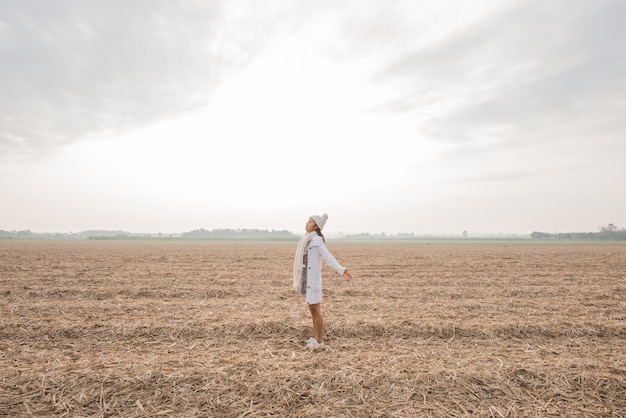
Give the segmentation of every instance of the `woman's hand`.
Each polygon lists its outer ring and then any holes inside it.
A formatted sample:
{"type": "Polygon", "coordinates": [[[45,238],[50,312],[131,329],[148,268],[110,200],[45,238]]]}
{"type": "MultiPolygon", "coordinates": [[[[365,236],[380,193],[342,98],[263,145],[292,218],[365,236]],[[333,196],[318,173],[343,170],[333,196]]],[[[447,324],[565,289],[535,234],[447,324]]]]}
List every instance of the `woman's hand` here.
{"type": "Polygon", "coordinates": [[[346,269],[342,275],[341,277],[348,281],[352,279],[352,276],[347,269],[346,269]]]}

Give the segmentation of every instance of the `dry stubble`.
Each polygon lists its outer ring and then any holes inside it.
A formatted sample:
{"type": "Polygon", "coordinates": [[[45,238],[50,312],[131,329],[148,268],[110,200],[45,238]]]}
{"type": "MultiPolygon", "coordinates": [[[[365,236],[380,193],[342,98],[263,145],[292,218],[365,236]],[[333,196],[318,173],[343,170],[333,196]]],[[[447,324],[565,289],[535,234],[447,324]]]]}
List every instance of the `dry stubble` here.
{"type": "Polygon", "coordinates": [[[417,416],[421,417],[626,416],[626,246],[618,244],[575,245],[490,243],[328,243],[333,254],[356,276],[352,283],[343,282],[325,268],[325,298],[323,304],[328,350],[312,353],[303,344],[312,334],[308,309],[290,287],[290,271],[295,243],[236,243],[153,241],[0,241],[0,416],[262,416],[417,416]]]}

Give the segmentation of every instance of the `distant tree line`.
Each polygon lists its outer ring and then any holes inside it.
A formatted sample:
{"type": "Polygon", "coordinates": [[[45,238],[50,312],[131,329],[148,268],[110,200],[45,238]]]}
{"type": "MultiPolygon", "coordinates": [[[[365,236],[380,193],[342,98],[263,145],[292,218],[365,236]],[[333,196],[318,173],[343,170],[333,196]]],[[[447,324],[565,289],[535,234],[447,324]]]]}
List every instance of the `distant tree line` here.
{"type": "Polygon", "coordinates": [[[534,232],[530,235],[532,239],[541,240],[563,240],[586,241],[621,241],[626,240],[626,229],[622,228],[618,229],[614,224],[610,224],[607,226],[601,226],[599,232],[580,232],[556,233],[534,232]]]}
{"type": "MultiPolygon", "coordinates": [[[[110,240],[156,240],[165,239],[230,240],[296,240],[301,236],[285,230],[247,229],[217,229],[209,230],[201,228],[187,232],[172,234],[150,233],[132,233],[119,230],[91,230],[74,233],[39,233],[28,230],[10,231],[0,230],[0,239],[69,239],[110,240]]],[[[612,224],[600,227],[599,232],[571,232],[561,233],[531,232],[530,238],[536,240],[606,241],[626,241],[626,228],[619,228],[612,224]]],[[[340,236],[339,239],[352,240],[417,240],[443,238],[447,237],[421,236],[411,233],[385,234],[360,233],[340,236]]],[[[525,238],[520,236],[510,236],[511,239],[520,239],[525,238]]],[[[467,234],[464,230],[463,238],[467,240],[467,234]]]]}
{"type": "Polygon", "coordinates": [[[33,232],[29,230],[10,231],[4,230],[0,230],[0,239],[74,239],[78,238],[77,234],[69,233],[39,233],[33,232]]]}
{"type": "Polygon", "coordinates": [[[180,234],[180,237],[184,239],[214,239],[218,240],[239,239],[250,239],[287,240],[300,238],[298,236],[286,230],[244,229],[219,229],[207,230],[203,228],[180,234]]]}
{"type": "Polygon", "coordinates": [[[300,237],[286,230],[242,229],[216,229],[210,230],[202,229],[198,229],[193,231],[174,234],[148,233],[134,233],[118,230],[91,230],[74,233],[37,233],[29,230],[17,231],[10,231],[0,230],[0,239],[75,239],[79,240],[83,239],[94,240],[139,240],[180,239],[204,239],[227,240],[231,239],[282,240],[294,240],[300,237]]]}

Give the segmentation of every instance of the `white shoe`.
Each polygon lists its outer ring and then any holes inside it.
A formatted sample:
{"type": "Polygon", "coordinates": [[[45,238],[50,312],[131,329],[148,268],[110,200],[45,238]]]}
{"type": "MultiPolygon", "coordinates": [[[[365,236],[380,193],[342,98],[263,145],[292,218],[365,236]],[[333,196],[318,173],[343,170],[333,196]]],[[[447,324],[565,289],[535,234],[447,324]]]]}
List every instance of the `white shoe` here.
{"type": "Polygon", "coordinates": [[[324,342],[320,343],[315,340],[315,338],[311,337],[307,342],[307,347],[311,349],[318,349],[324,347],[324,342]]]}

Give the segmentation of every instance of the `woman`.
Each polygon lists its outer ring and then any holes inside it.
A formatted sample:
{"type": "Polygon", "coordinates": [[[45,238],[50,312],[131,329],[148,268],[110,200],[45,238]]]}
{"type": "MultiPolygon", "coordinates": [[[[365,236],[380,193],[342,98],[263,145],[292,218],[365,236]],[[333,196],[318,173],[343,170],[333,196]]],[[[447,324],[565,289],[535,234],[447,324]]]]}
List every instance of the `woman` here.
{"type": "Polygon", "coordinates": [[[293,284],[300,294],[304,294],[312,316],[314,335],[306,342],[309,348],[316,349],[324,346],[323,337],[323,320],[321,311],[322,289],[322,279],[321,275],[322,265],[322,259],[332,268],[346,280],[351,280],[352,276],[345,267],[341,266],[325,246],[325,238],[321,232],[329,215],[323,214],[322,216],[314,215],[310,217],[305,227],[306,233],[299,241],[294,260],[293,284]]]}

